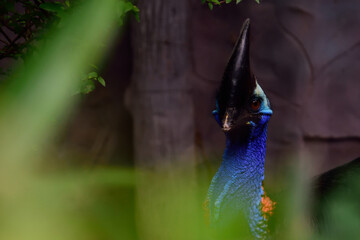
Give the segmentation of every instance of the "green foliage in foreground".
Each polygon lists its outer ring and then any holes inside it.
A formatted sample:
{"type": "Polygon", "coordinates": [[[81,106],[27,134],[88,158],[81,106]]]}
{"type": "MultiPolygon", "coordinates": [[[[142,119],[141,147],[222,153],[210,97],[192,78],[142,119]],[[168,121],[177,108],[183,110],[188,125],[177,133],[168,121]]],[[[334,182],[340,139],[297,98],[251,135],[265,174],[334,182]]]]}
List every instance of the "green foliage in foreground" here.
{"type": "MultiPolygon", "coordinates": [[[[211,11],[213,9],[214,5],[228,4],[234,2],[237,4],[238,4],[243,1],[241,0],[201,0],[203,4],[204,3],[208,3],[208,5],[211,11]]],[[[258,3],[259,5],[260,1],[261,0],[256,0],[254,1],[258,3]]]]}
{"type": "MultiPolygon", "coordinates": [[[[46,44],[39,48],[37,54],[29,57],[26,64],[15,71],[7,82],[0,90],[0,223],[0,239],[26,239],[30,240],[55,239],[113,239],[117,235],[117,239],[134,239],[133,221],[128,218],[133,212],[133,191],[134,177],[132,172],[120,169],[89,171],[69,171],[60,172],[51,160],[44,157],[45,150],[52,138],[67,115],[76,98],[71,96],[71,92],[79,83],[83,72],[87,71],[89,62],[97,62],[106,49],[98,45],[103,42],[107,47],[117,29],[116,0],[103,1],[87,0],[80,8],[74,9],[72,13],[62,19],[62,28],[53,26],[50,32],[46,34],[45,40],[46,44]],[[117,234],[120,228],[121,234],[117,234]]],[[[94,78],[96,74],[90,74],[89,78],[94,78]]]]}
{"type": "MultiPolygon", "coordinates": [[[[7,60],[11,59],[18,63],[26,63],[31,56],[36,55],[46,42],[48,37],[47,32],[50,28],[60,30],[63,26],[63,20],[72,15],[75,9],[82,7],[84,0],[49,1],[27,0],[8,0],[0,2],[0,21],[1,25],[0,32],[0,38],[1,42],[0,49],[0,60],[7,60]]],[[[87,94],[95,89],[95,83],[98,82],[105,87],[105,81],[98,73],[98,68],[95,64],[88,62],[88,66],[92,68],[90,73],[86,73],[86,69],[82,75],[89,75],[89,77],[82,77],[82,82],[74,93],[80,93],[87,94]],[[95,75],[96,72],[96,77],[90,77],[95,75]]],[[[139,9],[128,0],[117,0],[114,6],[114,11],[116,15],[119,26],[123,26],[125,17],[130,13],[134,14],[135,18],[139,21],[139,9]]],[[[0,74],[7,76],[10,74],[14,64],[13,65],[0,67],[0,74]]],[[[78,41],[74,37],[73,41],[78,41]]],[[[99,42],[98,45],[104,44],[99,42]]]]}

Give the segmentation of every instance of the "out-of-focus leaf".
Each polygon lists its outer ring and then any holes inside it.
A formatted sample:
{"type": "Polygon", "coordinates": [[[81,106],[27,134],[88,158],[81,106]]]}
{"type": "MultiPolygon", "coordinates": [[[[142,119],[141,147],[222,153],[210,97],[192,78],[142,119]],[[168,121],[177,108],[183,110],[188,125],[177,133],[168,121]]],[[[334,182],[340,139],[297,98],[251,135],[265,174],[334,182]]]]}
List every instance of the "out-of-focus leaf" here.
{"type": "Polygon", "coordinates": [[[97,70],[98,70],[98,67],[94,64],[90,64],[91,67],[97,70]]]}
{"type": "Polygon", "coordinates": [[[40,8],[44,9],[45,10],[58,13],[59,12],[64,10],[64,6],[60,3],[56,2],[48,2],[40,4],[40,8]]]}
{"type": "Polygon", "coordinates": [[[100,75],[98,78],[99,83],[105,87],[106,85],[105,81],[100,75]]]}
{"type": "Polygon", "coordinates": [[[117,15],[119,19],[119,25],[123,25],[124,19],[127,13],[132,12],[134,15],[137,21],[139,21],[139,9],[134,5],[130,2],[126,1],[119,1],[117,4],[117,15]]]}
{"type": "MultiPolygon", "coordinates": [[[[227,0],[223,1],[215,0],[201,0],[202,4],[203,3],[207,2],[210,9],[211,10],[213,9],[214,5],[222,5],[220,4],[224,3],[228,4],[234,1],[232,0],[227,0]]],[[[241,0],[236,0],[235,3],[237,4],[243,1],[241,0]]],[[[261,0],[255,0],[259,5],[260,1],[261,0]]]]}
{"type": "Polygon", "coordinates": [[[89,79],[93,78],[97,78],[98,77],[98,73],[96,72],[90,72],[89,74],[88,72],[88,77],[89,79]]]}
{"type": "Polygon", "coordinates": [[[81,85],[80,92],[84,94],[87,94],[91,92],[95,89],[95,85],[93,80],[89,79],[88,80],[84,80],[81,85]]]}

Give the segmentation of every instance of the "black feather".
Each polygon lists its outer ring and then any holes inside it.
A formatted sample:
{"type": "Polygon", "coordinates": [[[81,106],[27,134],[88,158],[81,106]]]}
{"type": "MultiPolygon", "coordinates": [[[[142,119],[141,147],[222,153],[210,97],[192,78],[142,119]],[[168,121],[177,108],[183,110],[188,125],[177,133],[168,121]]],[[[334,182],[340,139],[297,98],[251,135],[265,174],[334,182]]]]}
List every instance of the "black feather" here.
{"type": "MultiPolygon", "coordinates": [[[[330,170],[324,173],[317,177],[313,180],[312,189],[313,202],[312,209],[312,221],[316,229],[321,230],[326,225],[327,217],[328,205],[329,201],[336,197],[341,195],[341,199],[352,198],[349,200],[353,200],[359,197],[360,193],[360,183],[355,180],[360,180],[360,158],[358,158],[348,163],[330,170]]],[[[360,201],[359,206],[360,208],[360,201]]]]}

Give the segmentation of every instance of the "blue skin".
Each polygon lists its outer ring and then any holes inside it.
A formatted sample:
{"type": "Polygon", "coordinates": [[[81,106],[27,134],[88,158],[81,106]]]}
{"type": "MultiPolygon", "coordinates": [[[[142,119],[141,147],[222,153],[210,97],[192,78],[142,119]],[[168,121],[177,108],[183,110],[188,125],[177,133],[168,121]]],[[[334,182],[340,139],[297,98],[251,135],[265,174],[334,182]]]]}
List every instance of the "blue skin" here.
{"type": "MultiPolygon", "coordinates": [[[[260,209],[261,198],[263,194],[262,185],[264,178],[264,168],[266,147],[267,127],[272,111],[268,106],[267,101],[264,101],[258,113],[262,117],[257,123],[249,122],[249,134],[245,141],[233,137],[229,137],[230,133],[226,133],[226,147],[221,165],[216,174],[212,180],[208,193],[210,216],[211,223],[215,224],[222,221],[224,213],[239,214],[243,214],[247,219],[252,233],[256,239],[263,239],[266,234],[266,222],[260,209]]],[[[218,123],[222,125],[218,114],[218,110],[214,110],[213,114],[218,123]]]]}

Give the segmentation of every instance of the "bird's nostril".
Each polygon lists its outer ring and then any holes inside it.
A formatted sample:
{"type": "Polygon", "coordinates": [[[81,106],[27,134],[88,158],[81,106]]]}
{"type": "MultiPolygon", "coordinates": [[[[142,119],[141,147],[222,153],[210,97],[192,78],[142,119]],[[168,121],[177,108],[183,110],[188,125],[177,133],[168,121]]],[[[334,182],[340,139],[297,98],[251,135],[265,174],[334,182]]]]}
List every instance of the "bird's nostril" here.
{"type": "Polygon", "coordinates": [[[229,131],[230,129],[230,127],[231,123],[230,125],[229,115],[230,114],[226,113],[223,125],[223,130],[225,131],[229,131]]]}

